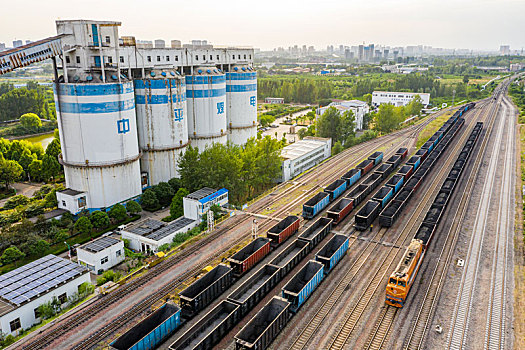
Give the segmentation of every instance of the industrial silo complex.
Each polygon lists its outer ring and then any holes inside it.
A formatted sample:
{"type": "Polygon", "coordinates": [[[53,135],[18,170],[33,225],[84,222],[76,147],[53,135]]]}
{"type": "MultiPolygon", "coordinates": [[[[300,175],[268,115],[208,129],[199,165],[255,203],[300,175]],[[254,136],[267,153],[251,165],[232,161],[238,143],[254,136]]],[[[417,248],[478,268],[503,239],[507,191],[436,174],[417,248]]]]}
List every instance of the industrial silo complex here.
{"type": "Polygon", "coordinates": [[[76,214],[83,210],[106,210],[116,204],[140,198],[143,189],[178,176],[177,167],[180,157],[189,145],[202,150],[214,143],[244,144],[249,138],[256,136],[257,116],[257,76],[253,66],[253,48],[215,48],[205,41],[194,41],[190,44],[165,46],[158,39],[155,45],[147,45],[131,36],[119,37],[120,21],[61,20],[56,22],[62,53],[59,60],[53,59],[55,64],[55,96],[62,151],[60,160],[65,169],[66,189],[57,193],[58,207],[76,214]]]}
{"type": "Polygon", "coordinates": [[[257,130],[257,75],[254,69],[247,65],[239,66],[235,65],[230,71],[226,73],[226,91],[227,109],[228,141],[237,144],[243,144],[250,138],[256,136],[257,130]]]}

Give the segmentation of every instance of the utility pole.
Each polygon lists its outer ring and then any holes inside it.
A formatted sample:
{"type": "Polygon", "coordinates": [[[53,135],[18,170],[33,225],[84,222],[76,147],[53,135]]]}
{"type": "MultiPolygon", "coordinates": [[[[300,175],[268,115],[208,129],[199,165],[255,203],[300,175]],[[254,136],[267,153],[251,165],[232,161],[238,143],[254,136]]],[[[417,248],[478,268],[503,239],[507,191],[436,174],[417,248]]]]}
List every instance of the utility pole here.
{"type": "Polygon", "coordinates": [[[454,88],[453,93],[453,97],[452,106],[454,106],[455,96],[456,91],[454,88]]]}
{"type": "Polygon", "coordinates": [[[252,238],[254,241],[257,237],[258,225],[258,223],[256,219],[253,219],[252,224],[252,238]]]}

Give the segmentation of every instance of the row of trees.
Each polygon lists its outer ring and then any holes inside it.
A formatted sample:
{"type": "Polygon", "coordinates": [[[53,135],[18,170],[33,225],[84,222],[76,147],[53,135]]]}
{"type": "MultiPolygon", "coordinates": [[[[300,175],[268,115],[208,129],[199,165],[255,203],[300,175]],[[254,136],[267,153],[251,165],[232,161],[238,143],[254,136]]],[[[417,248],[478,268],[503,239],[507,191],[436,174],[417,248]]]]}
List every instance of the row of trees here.
{"type": "Polygon", "coordinates": [[[284,98],[286,102],[309,103],[316,103],[320,100],[327,99],[332,97],[332,85],[327,81],[323,79],[307,79],[303,78],[299,79],[283,79],[270,77],[272,78],[262,78],[258,79],[258,98],[263,99],[267,97],[280,97],[284,98]]]}
{"type": "Polygon", "coordinates": [[[405,106],[394,107],[392,104],[381,104],[377,112],[373,115],[374,129],[383,134],[391,132],[399,127],[400,124],[410,117],[415,116],[419,116],[423,107],[422,100],[417,94],[412,101],[405,106]]]}
{"type": "Polygon", "coordinates": [[[271,186],[280,174],[281,159],[280,158],[281,142],[267,136],[256,139],[250,139],[245,145],[241,146],[230,144],[215,144],[199,153],[197,148],[189,147],[179,161],[179,171],[182,183],[182,187],[191,192],[206,186],[214,188],[227,188],[230,193],[230,201],[237,204],[242,203],[271,186]]]}
{"type": "Polygon", "coordinates": [[[41,86],[35,82],[29,82],[26,88],[14,88],[13,84],[7,83],[0,84],[0,121],[4,121],[17,119],[24,114],[29,113],[33,113],[44,119],[56,120],[56,114],[54,102],[53,92],[51,88],[41,86]]]}
{"type": "Polygon", "coordinates": [[[25,179],[33,181],[49,181],[54,179],[62,173],[62,167],[58,161],[58,156],[61,152],[58,134],[58,130],[55,130],[55,137],[51,143],[47,146],[45,152],[41,145],[22,140],[9,141],[0,137],[0,180],[6,189],[12,183],[21,179],[25,179]]]}
{"type": "Polygon", "coordinates": [[[132,216],[138,214],[142,209],[140,205],[134,201],[129,201],[125,206],[118,204],[112,207],[109,212],[95,211],[91,213],[81,213],[79,218],[75,221],[70,213],[64,213],[60,220],[53,219],[48,221],[41,215],[35,223],[24,218],[19,222],[13,225],[5,225],[1,230],[0,250],[4,252],[0,257],[0,262],[4,265],[16,262],[26,257],[37,258],[48,254],[51,246],[55,244],[61,245],[70,238],[78,234],[84,235],[89,237],[110,227],[110,225],[117,225],[128,220],[132,216]]]}

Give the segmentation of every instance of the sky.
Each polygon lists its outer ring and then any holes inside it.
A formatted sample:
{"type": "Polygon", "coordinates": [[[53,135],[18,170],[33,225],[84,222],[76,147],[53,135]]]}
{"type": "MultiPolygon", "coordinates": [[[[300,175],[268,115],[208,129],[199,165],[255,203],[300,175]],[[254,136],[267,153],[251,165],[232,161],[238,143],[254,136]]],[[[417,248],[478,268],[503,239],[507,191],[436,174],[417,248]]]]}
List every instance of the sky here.
{"type": "Polygon", "coordinates": [[[327,45],[356,45],[364,42],[390,46],[425,45],[448,48],[463,48],[477,50],[498,50],[500,45],[510,45],[512,49],[525,48],[525,0],[306,0],[265,0],[261,1],[221,0],[162,1],[158,0],[33,0],[15,1],[1,0],[9,2],[0,13],[0,41],[11,47],[13,39],[36,40],[56,35],[55,20],[78,19],[113,20],[122,22],[119,35],[131,35],[141,40],[178,39],[185,43],[195,39],[204,39],[216,45],[252,46],[264,50],[295,45],[312,45],[319,49],[325,49],[327,45]]]}

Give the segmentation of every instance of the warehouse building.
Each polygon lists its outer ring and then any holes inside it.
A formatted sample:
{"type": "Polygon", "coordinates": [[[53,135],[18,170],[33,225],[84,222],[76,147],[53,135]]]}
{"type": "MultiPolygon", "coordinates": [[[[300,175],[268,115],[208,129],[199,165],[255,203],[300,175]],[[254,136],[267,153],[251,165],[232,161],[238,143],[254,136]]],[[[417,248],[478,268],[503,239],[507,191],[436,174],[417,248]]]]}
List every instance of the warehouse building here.
{"type": "Polygon", "coordinates": [[[388,103],[393,105],[397,107],[400,106],[404,106],[411,102],[415,95],[419,95],[425,108],[429,105],[430,101],[430,93],[421,93],[399,92],[392,92],[378,91],[374,91],[372,95],[372,105],[377,107],[381,104],[388,103]]]}
{"type": "Polygon", "coordinates": [[[54,255],[48,255],[0,276],[0,322],[2,334],[10,334],[15,336],[23,330],[29,328],[40,321],[38,307],[56,297],[63,306],[67,305],[69,297],[78,292],[79,285],[90,281],[90,275],[86,268],[54,255]]]}
{"type": "Polygon", "coordinates": [[[77,252],[78,264],[84,266],[93,273],[100,274],[104,271],[109,269],[125,260],[124,243],[123,241],[112,237],[101,237],[77,248],[77,252]]]}
{"type": "Polygon", "coordinates": [[[356,100],[347,100],[345,101],[335,101],[331,102],[328,106],[318,108],[315,113],[319,116],[322,115],[326,110],[332,107],[336,108],[341,114],[347,111],[352,111],[354,115],[355,119],[355,130],[363,130],[363,125],[364,117],[369,111],[369,107],[367,103],[362,101],[356,100]]]}
{"type": "Polygon", "coordinates": [[[281,152],[282,163],[281,167],[282,173],[280,180],[282,182],[288,181],[303,172],[318,164],[329,157],[331,154],[331,139],[327,138],[313,137],[305,137],[304,139],[284,147],[281,152]]]}
{"type": "Polygon", "coordinates": [[[130,243],[129,248],[137,252],[152,253],[156,253],[161,245],[172,243],[173,239],[177,234],[187,232],[198,225],[200,221],[195,220],[185,217],[181,217],[169,223],[150,219],[147,220],[138,224],[128,227],[121,231],[122,239],[128,239],[130,243]]]}
{"type": "Polygon", "coordinates": [[[201,221],[202,216],[207,213],[211,206],[216,204],[222,207],[228,204],[228,190],[223,188],[224,189],[217,190],[205,187],[194,192],[183,198],[184,216],[194,220],[201,221]]]}

